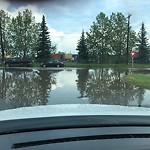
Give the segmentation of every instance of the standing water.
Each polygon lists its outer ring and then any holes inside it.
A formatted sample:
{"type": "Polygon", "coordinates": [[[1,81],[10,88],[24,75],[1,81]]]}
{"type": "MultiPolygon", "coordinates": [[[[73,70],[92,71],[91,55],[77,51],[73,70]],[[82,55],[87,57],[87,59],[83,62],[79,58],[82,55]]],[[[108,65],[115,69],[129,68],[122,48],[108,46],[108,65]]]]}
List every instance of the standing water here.
{"type": "MultiPolygon", "coordinates": [[[[137,87],[133,85],[126,83],[123,79],[126,70],[112,69],[58,69],[20,69],[9,68],[5,69],[0,69],[0,110],[10,109],[15,108],[33,106],[45,105],[66,104],[95,104],[118,105],[127,106],[150,107],[150,102],[149,98],[150,96],[150,91],[141,87],[137,87]]],[[[141,72],[141,70],[137,70],[136,72],[141,72]]]]}

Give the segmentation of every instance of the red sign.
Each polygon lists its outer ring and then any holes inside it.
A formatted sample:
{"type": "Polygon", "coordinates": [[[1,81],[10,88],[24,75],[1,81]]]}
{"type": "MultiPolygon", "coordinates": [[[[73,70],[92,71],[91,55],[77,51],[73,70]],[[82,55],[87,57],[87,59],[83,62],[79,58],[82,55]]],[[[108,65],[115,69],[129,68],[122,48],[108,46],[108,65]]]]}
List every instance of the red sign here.
{"type": "Polygon", "coordinates": [[[136,52],[135,51],[131,51],[130,54],[132,58],[134,58],[136,54],[136,52]]]}

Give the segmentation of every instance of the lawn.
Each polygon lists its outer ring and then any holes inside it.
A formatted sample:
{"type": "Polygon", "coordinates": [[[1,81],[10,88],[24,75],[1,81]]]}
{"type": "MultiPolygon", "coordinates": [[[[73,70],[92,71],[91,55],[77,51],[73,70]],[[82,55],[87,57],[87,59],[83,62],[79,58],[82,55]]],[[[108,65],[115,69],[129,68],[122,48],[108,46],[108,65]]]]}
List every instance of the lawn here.
{"type": "MultiPolygon", "coordinates": [[[[123,64],[84,64],[73,62],[65,62],[64,65],[65,63],[65,67],[72,67],[87,68],[120,68],[121,69],[132,68],[132,64],[127,64],[129,65],[123,64]]],[[[150,68],[150,64],[134,64],[134,68],[150,68]]]]}
{"type": "Polygon", "coordinates": [[[142,87],[149,89],[150,89],[150,75],[145,74],[147,75],[143,74],[130,74],[124,77],[125,81],[131,84],[132,84],[142,87]]]}

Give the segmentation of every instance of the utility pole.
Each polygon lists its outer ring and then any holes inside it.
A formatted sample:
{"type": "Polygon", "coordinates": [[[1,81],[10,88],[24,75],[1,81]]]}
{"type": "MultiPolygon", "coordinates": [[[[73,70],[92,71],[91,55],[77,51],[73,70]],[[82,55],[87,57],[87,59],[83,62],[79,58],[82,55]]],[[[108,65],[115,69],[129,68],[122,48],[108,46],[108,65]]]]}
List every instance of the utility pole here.
{"type": "Polygon", "coordinates": [[[127,41],[126,54],[126,64],[128,65],[129,51],[129,41],[130,27],[130,17],[133,15],[129,14],[127,18],[128,18],[128,23],[127,36],[127,41]]]}

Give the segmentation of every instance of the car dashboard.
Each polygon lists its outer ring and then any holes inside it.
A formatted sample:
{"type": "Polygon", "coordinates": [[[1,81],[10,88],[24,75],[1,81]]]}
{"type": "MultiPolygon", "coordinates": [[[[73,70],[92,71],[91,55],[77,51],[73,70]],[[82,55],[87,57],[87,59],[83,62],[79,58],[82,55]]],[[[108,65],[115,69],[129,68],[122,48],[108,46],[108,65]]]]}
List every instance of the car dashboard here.
{"type": "Polygon", "coordinates": [[[71,150],[81,149],[92,150],[106,149],[117,150],[140,150],[145,150],[149,149],[150,145],[150,117],[136,116],[71,116],[67,117],[58,117],[36,118],[18,120],[2,121],[0,123],[0,149],[5,150],[9,149],[28,150],[48,150],[46,149],[55,150],[71,150]]]}

